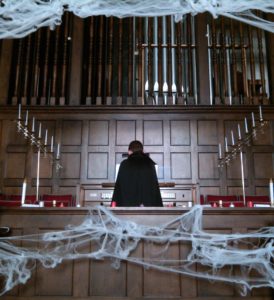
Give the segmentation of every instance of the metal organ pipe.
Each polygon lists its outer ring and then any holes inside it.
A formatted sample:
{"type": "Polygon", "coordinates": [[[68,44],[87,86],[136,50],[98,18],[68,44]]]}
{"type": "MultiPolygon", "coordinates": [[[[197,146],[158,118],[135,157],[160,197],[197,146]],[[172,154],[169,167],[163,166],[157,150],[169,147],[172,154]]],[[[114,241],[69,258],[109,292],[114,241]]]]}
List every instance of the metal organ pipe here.
{"type": "Polygon", "coordinates": [[[193,88],[194,94],[195,105],[198,105],[198,94],[197,89],[198,91],[197,84],[197,72],[196,53],[196,38],[195,21],[194,16],[191,16],[191,30],[192,56],[193,65],[192,63],[193,84],[193,88]]]}
{"type": "Polygon", "coordinates": [[[163,92],[164,104],[167,105],[168,90],[167,75],[167,35],[166,16],[163,16],[162,19],[162,47],[163,47],[162,51],[163,75],[163,92]]]}
{"type": "Polygon", "coordinates": [[[148,71],[148,36],[148,17],[145,17],[144,23],[145,21],[144,28],[144,44],[145,42],[144,51],[144,75],[145,89],[145,93],[146,99],[148,96],[149,88],[148,71]]]}
{"type": "Polygon", "coordinates": [[[171,56],[172,80],[172,94],[173,104],[176,104],[177,92],[176,81],[176,77],[175,60],[175,38],[174,21],[174,16],[171,16],[171,56]]]}
{"type": "Polygon", "coordinates": [[[213,90],[212,73],[212,69],[211,52],[211,36],[210,31],[209,24],[207,24],[207,31],[208,47],[208,57],[209,73],[209,81],[210,97],[210,105],[213,105],[213,90]]]}
{"type": "Polygon", "coordinates": [[[156,17],[154,17],[153,22],[153,47],[153,73],[154,87],[153,85],[154,98],[155,104],[158,105],[158,94],[159,90],[158,73],[158,18],[156,17]]]}
{"type": "Polygon", "coordinates": [[[228,85],[227,87],[228,91],[229,105],[232,105],[232,93],[231,78],[231,74],[230,57],[230,48],[229,50],[230,45],[228,37],[226,37],[226,56],[227,72],[227,81],[228,85]]]}

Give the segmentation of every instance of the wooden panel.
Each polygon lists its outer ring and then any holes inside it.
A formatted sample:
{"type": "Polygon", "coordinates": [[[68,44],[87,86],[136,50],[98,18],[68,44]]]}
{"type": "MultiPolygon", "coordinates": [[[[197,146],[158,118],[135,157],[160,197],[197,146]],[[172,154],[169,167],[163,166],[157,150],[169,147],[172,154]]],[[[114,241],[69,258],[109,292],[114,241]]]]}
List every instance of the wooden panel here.
{"type": "Polygon", "coordinates": [[[219,178],[218,158],[218,154],[216,153],[200,153],[198,154],[199,168],[199,178],[202,179],[215,179],[219,178]]]}
{"type": "MultiPolygon", "coordinates": [[[[54,269],[50,268],[46,268],[39,264],[37,265],[36,286],[36,294],[40,296],[72,296],[72,287],[73,265],[73,261],[64,261],[56,267],[54,269]]],[[[41,234],[48,232],[53,231],[63,230],[63,228],[59,228],[51,229],[44,228],[40,230],[41,234]]],[[[42,244],[38,246],[43,247],[42,244]]]]}
{"type": "Polygon", "coordinates": [[[107,179],[108,177],[108,153],[97,153],[93,152],[95,153],[89,153],[88,156],[88,178],[91,179],[107,179]]]}
{"type": "Polygon", "coordinates": [[[210,121],[203,121],[199,120],[198,123],[198,145],[217,145],[218,141],[217,134],[217,121],[214,120],[210,121]]]}
{"type": "Polygon", "coordinates": [[[204,186],[201,186],[200,189],[200,195],[205,195],[203,196],[210,195],[220,195],[220,188],[218,187],[211,187],[213,186],[208,187],[204,186]]]}
{"type": "Polygon", "coordinates": [[[234,121],[225,121],[225,131],[224,136],[226,136],[228,141],[228,145],[230,145],[232,144],[231,139],[231,131],[233,131],[234,137],[235,142],[237,142],[238,138],[238,124],[240,124],[241,132],[242,137],[244,137],[244,125],[243,121],[236,120],[234,121]]]}
{"type": "Polygon", "coordinates": [[[191,145],[190,144],[190,123],[189,121],[173,120],[171,121],[170,122],[170,145],[175,146],[191,145]]]}
{"type": "Polygon", "coordinates": [[[107,146],[109,143],[109,121],[105,121],[101,120],[99,121],[90,121],[89,124],[89,145],[98,146],[107,146]]]}
{"type": "Polygon", "coordinates": [[[116,145],[119,146],[128,146],[131,141],[136,140],[136,122],[134,121],[128,120],[130,121],[124,121],[120,120],[116,122],[116,145]]]}
{"type": "MultiPolygon", "coordinates": [[[[42,154],[41,153],[40,164],[40,170],[39,174],[40,178],[51,178],[52,176],[52,166],[50,156],[45,156],[42,154]]],[[[38,156],[37,153],[33,153],[32,158],[32,171],[31,169],[32,178],[36,178],[37,176],[37,160],[38,156]]]]}
{"type": "MultiPolygon", "coordinates": [[[[152,268],[143,268],[138,265],[122,262],[120,268],[116,269],[111,266],[114,261],[109,259],[97,260],[80,259],[74,262],[64,262],[55,269],[45,269],[40,265],[32,273],[32,278],[24,285],[17,287],[12,291],[13,297],[6,294],[0,298],[6,300],[10,299],[37,300],[43,296],[44,300],[56,299],[65,299],[86,300],[91,297],[99,300],[126,299],[130,300],[150,298],[159,299],[205,299],[209,300],[220,299],[230,300],[235,299],[240,299],[237,286],[220,282],[215,282],[159,271],[152,268]]],[[[79,209],[43,208],[5,209],[1,208],[0,227],[5,226],[11,227],[14,235],[37,233],[39,227],[43,233],[55,230],[62,230],[67,224],[80,225],[87,217],[89,210],[84,208],[79,209]]],[[[274,209],[243,209],[239,208],[229,209],[221,209],[204,208],[203,213],[203,227],[207,232],[218,233],[244,232],[251,231],[267,226],[273,226],[274,219],[273,217],[274,209]]],[[[177,208],[164,209],[138,208],[131,209],[127,208],[115,208],[113,212],[117,218],[145,225],[153,226],[168,223],[190,210],[177,208]]],[[[176,260],[186,258],[192,246],[186,242],[170,244],[167,251],[158,252],[163,249],[163,245],[155,246],[151,243],[140,243],[137,250],[133,252],[131,257],[155,258],[176,260]]],[[[251,291],[253,295],[249,294],[244,298],[248,300],[257,299],[272,300],[272,289],[262,289],[251,291]]],[[[83,253],[88,253],[91,245],[87,243],[77,250],[83,253]]],[[[224,269],[225,275],[229,277],[229,269],[224,269]]]]}
{"type": "Polygon", "coordinates": [[[270,121],[269,122],[269,126],[267,126],[264,130],[259,133],[255,139],[253,139],[253,144],[256,145],[272,145],[273,143],[273,129],[271,127],[271,123],[274,123],[270,121]]]}
{"type": "MultiPolygon", "coordinates": [[[[149,269],[144,269],[144,297],[180,297],[180,276],[176,274],[169,273],[167,277],[166,272],[162,272],[157,270],[149,269]]],[[[178,244],[174,244],[170,245],[166,253],[163,253],[163,245],[154,245],[150,243],[144,244],[144,255],[145,259],[152,259],[150,258],[164,260],[166,259],[169,260],[179,260],[179,249],[178,244]]]]}
{"type": "Polygon", "coordinates": [[[273,175],[273,160],[272,153],[255,153],[253,154],[254,166],[254,170],[255,172],[254,176],[256,179],[271,178],[273,175]]]}
{"type": "MultiPolygon", "coordinates": [[[[242,186],[228,186],[227,189],[227,195],[243,195],[243,193],[242,186]]],[[[247,187],[245,187],[245,193],[247,193],[247,187]]]]}
{"type": "Polygon", "coordinates": [[[165,178],[164,177],[164,153],[151,153],[150,151],[150,158],[157,164],[158,168],[158,174],[157,174],[159,179],[165,178]]]}
{"type": "Polygon", "coordinates": [[[149,121],[145,120],[144,123],[144,145],[151,145],[156,146],[163,145],[163,121],[155,120],[157,121],[149,121]]]}
{"type": "MultiPolygon", "coordinates": [[[[208,297],[212,296],[217,297],[217,296],[222,297],[228,296],[233,297],[234,295],[234,289],[233,285],[226,283],[218,282],[214,281],[210,282],[207,280],[199,280],[198,283],[198,296],[204,297],[208,297]]],[[[231,272],[230,268],[226,267],[224,267],[220,272],[219,270],[218,275],[221,275],[229,277],[231,272]]],[[[218,230],[218,232],[215,230],[206,230],[207,232],[214,233],[227,234],[231,234],[232,229],[228,229],[224,230],[218,230]]],[[[198,266],[196,270],[205,272],[209,269],[208,268],[200,266],[198,266]]],[[[210,269],[209,272],[210,274],[210,269]]]]}
{"type": "Polygon", "coordinates": [[[26,143],[26,141],[22,133],[19,133],[17,130],[17,126],[15,122],[11,121],[9,122],[7,122],[7,127],[6,127],[9,133],[7,136],[7,144],[10,145],[25,145],[26,143]]]}
{"type": "Polygon", "coordinates": [[[69,121],[63,121],[62,128],[62,145],[81,145],[82,135],[82,121],[77,121],[75,120],[71,121],[67,120],[69,121]]]}
{"type": "Polygon", "coordinates": [[[107,296],[111,295],[111,297],[126,297],[126,263],[121,261],[119,268],[114,268],[111,264],[116,262],[106,259],[104,260],[96,261],[94,260],[90,262],[90,296],[107,296]]]}
{"type": "Polygon", "coordinates": [[[63,152],[61,156],[61,164],[63,167],[61,170],[60,175],[61,173],[61,178],[67,178],[65,179],[74,178],[80,178],[81,158],[81,154],[79,153],[67,153],[63,152]]]}
{"type": "MultiPolygon", "coordinates": [[[[228,166],[226,166],[227,170],[227,178],[232,179],[240,179],[241,177],[241,166],[240,159],[239,155],[234,159],[232,160],[228,166]]],[[[243,153],[243,157],[244,173],[246,179],[248,176],[247,169],[246,165],[247,165],[246,161],[246,157],[245,153],[243,153]]]]}
{"type": "Polygon", "coordinates": [[[260,186],[256,186],[255,189],[255,195],[261,195],[266,196],[264,195],[268,196],[270,195],[269,188],[269,186],[264,186],[266,187],[260,186]]]}
{"type": "Polygon", "coordinates": [[[5,177],[8,178],[24,178],[25,174],[25,166],[26,154],[24,153],[9,153],[7,154],[6,163],[6,172],[5,177]]]}
{"type": "Polygon", "coordinates": [[[171,178],[174,179],[190,179],[191,177],[191,153],[171,153],[171,178]]]}

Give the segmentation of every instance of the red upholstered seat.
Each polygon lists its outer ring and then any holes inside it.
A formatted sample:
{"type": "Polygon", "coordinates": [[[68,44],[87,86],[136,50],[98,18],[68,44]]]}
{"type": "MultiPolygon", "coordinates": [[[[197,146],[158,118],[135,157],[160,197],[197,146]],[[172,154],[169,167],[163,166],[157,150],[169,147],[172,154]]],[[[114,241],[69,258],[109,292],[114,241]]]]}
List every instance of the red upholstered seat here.
{"type": "MultiPolygon", "coordinates": [[[[269,196],[261,196],[255,195],[253,196],[247,196],[245,197],[246,203],[250,201],[254,203],[256,203],[269,204],[270,200],[269,196]]],[[[239,198],[242,202],[243,200],[243,196],[240,196],[239,198]]]]}
{"type": "Polygon", "coordinates": [[[0,206],[5,207],[20,207],[21,205],[21,201],[14,201],[0,200],[0,206]]]}
{"type": "Polygon", "coordinates": [[[51,207],[53,206],[53,202],[55,199],[56,203],[56,206],[60,207],[61,205],[66,206],[74,206],[74,200],[72,195],[43,195],[41,200],[44,201],[44,206],[47,207],[51,207]]]}
{"type": "MultiPolygon", "coordinates": [[[[36,195],[26,195],[25,199],[25,203],[32,204],[34,204],[36,201],[36,195]]],[[[7,195],[6,200],[13,201],[20,201],[21,203],[21,197],[23,196],[19,195],[7,195]]]]}
{"type": "Polygon", "coordinates": [[[205,204],[205,199],[204,195],[200,195],[200,203],[201,205],[205,204]]]}
{"type": "Polygon", "coordinates": [[[0,200],[5,200],[6,199],[6,195],[2,194],[0,194],[0,200]]]}
{"type": "Polygon", "coordinates": [[[239,201],[238,197],[235,195],[225,195],[227,196],[219,195],[207,195],[206,197],[206,201],[207,203],[218,202],[221,200],[224,202],[232,202],[239,201]]]}
{"type": "Polygon", "coordinates": [[[241,201],[223,201],[222,204],[223,207],[230,207],[233,202],[234,207],[243,207],[245,206],[243,202],[241,201]]]}

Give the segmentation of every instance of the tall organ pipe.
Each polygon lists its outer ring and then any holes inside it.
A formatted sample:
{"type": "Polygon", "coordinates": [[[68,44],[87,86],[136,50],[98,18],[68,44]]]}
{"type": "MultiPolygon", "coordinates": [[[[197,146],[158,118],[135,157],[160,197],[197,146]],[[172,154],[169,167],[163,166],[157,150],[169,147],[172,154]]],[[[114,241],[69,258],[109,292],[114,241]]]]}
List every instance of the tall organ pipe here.
{"type": "Polygon", "coordinates": [[[157,106],[158,102],[158,94],[159,90],[158,75],[158,18],[156,17],[154,17],[153,21],[153,47],[153,76],[154,84],[153,88],[155,103],[157,106]]]}
{"type": "Polygon", "coordinates": [[[210,99],[210,105],[213,105],[213,90],[212,73],[212,69],[211,52],[211,35],[210,31],[209,24],[207,24],[207,30],[208,48],[208,57],[209,75],[209,81],[210,99]]]}
{"type": "Polygon", "coordinates": [[[162,51],[163,59],[162,57],[163,67],[163,90],[164,104],[167,105],[168,88],[167,77],[167,31],[166,20],[166,16],[163,16],[162,19],[162,42],[163,46],[162,51]]]}
{"type": "Polygon", "coordinates": [[[144,50],[144,75],[145,89],[145,93],[148,94],[149,88],[148,71],[148,37],[148,17],[145,17],[144,32],[144,44],[145,42],[144,50]]]}
{"type": "Polygon", "coordinates": [[[176,104],[176,95],[177,91],[176,82],[176,78],[175,61],[175,37],[174,22],[174,18],[175,17],[171,16],[171,59],[172,77],[172,92],[173,104],[176,104]]]}
{"type": "Polygon", "coordinates": [[[228,91],[229,105],[232,105],[232,95],[231,78],[231,74],[230,57],[230,50],[229,48],[230,46],[228,37],[226,37],[226,56],[227,72],[227,79],[228,85],[227,87],[228,91]]]}
{"type": "Polygon", "coordinates": [[[191,16],[191,24],[192,42],[191,40],[192,46],[192,59],[193,63],[192,65],[193,83],[193,87],[194,95],[195,105],[198,105],[197,80],[197,72],[196,53],[196,38],[195,21],[194,16],[191,16]]]}

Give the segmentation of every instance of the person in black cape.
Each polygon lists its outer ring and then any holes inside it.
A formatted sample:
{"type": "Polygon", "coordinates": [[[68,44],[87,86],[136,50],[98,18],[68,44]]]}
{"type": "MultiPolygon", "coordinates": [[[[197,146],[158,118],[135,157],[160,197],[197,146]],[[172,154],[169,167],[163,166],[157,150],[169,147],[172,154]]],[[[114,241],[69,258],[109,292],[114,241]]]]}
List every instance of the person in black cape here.
{"type": "Polygon", "coordinates": [[[151,207],[163,206],[154,162],[150,157],[143,152],[143,144],[139,141],[133,141],[129,144],[128,151],[129,156],[120,165],[114,190],[112,201],[116,203],[116,206],[153,206],[151,207]]]}

